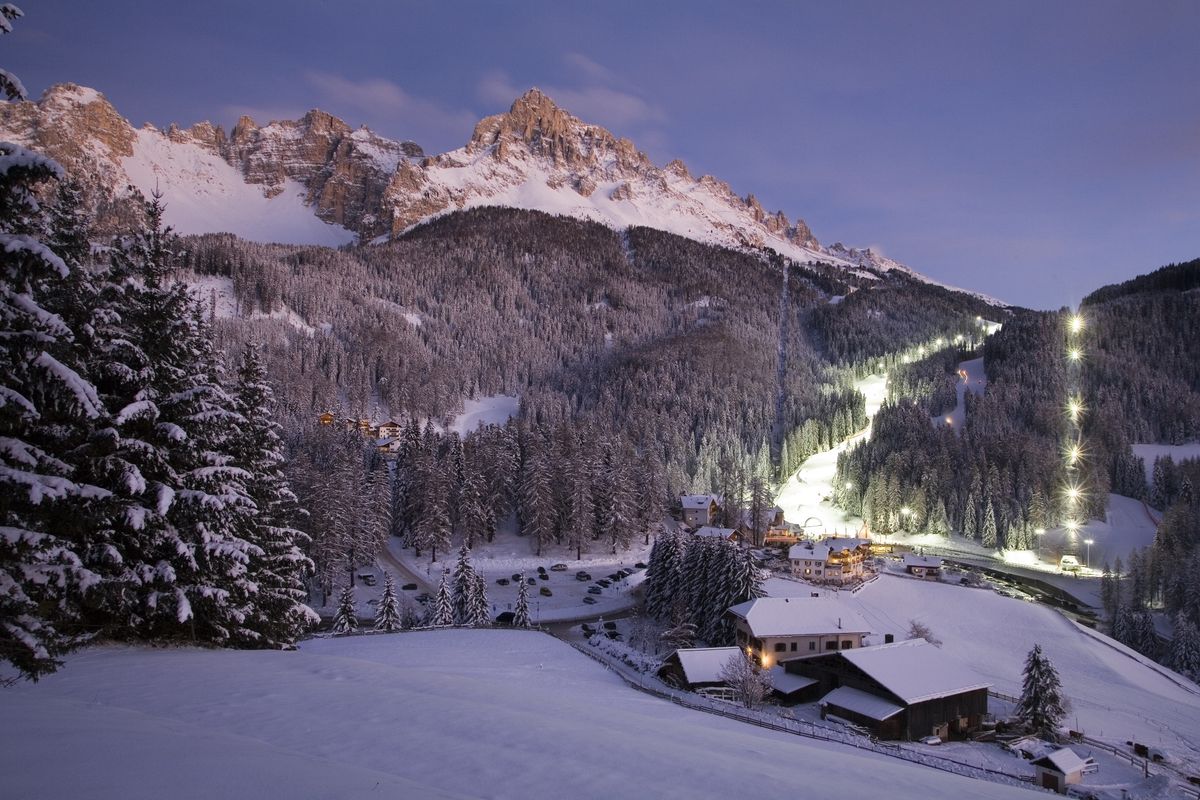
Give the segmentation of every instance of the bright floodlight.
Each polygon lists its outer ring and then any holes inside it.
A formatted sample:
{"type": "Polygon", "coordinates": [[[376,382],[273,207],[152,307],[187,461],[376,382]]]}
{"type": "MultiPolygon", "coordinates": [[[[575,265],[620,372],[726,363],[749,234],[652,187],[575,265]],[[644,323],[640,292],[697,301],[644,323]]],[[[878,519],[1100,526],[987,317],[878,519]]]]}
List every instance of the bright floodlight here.
{"type": "Polygon", "coordinates": [[[1066,455],[1068,464],[1072,466],[1076,465],[1082,457],[1082,450],[1079,444],[1073,444],[1067,449],[1067,453],[1066,455]]]}
{"type": "Polygon", "coordinates": [[[1084,409],[1082,402],[1077,398],[1071,398],[1068,402],[1067,407],[1067,411],[1072,421],[1076,421],[1084,409]]]}
{"type": "Polygon", "coordinates": [[[1065,493],[1070,503],[1074,504],[1082,497],[1083,493],[1079,487],[1075,486],[1070,486],[1065,489],[1065,493]]]}
{"type": "Polygon", "coordinates": [[[947,416],[945,420],[947,425],[953,425],[953,421],[952,417],[948,416],[947,416]]]}
{"type": "Polygon", "coordinates": [[[1093,544],[1094,540],[1089,538],[1084,540],[1085,544],[1089,545],[1089,546],[1093,544]]]}
{"type": "Polygon", "coordinates": [[[1082,359],[1082,351],[1078,348],[1071,348],[1068,352],[1068,357],[1073,361],[1078,361],[1082,359]]]}
{"type": "Polygon", "coordinates": [[[900,515],[907,516],[913,513],[910,507],[905,506],[900,509],[900,515]]]}
{"type": "Polygon", "coordinates": [[[847,481],[844,486],[845,490],[849,491],[853,489],[854,487],[854,483],[849,481],[847,481]]]}
{"type": "Polygon", "coordinates": [[[1080,333],[1084,326],[1084,320],[1082,316],[1078,314],[1074,314],[1070,319],[1069,325],[1071,333],[1076,334],[1080,333]]]}
{"type": "Polygon", "coordinates": [[[1044,535],[1047,531],[1043,528],[1038,528],[1034,529],[1034,533],[1039,536],[1044,535]]]}
{"type": "Polygon", "coordinates": [[[1079,521],[1074,519],[1069,519],[1063,524],[1067,529],[1073,533],[1075,533],[1079,529],[1080,525],[1079,521]]]}

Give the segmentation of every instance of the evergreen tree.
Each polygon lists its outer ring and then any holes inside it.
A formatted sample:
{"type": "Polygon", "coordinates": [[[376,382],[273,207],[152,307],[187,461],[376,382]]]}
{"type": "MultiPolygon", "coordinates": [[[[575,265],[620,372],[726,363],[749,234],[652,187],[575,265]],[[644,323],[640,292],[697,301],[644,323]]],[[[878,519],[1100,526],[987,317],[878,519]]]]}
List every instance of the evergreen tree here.
{"type": "Polygon", "coordinates": [[[522,534],[530,537],[533,541],[535,554],[540,556],[544,547],[551,543],[553,530],[553,494],[549,459],[544,450],[545,445],[536,441],[531,443],[522,476],[520,513],[522,534]]]}
{"type": "Polygon", "coordinates": [[[933,507],[933,512],[929,515],[926,529],[928,533],[941,536],[948,536],[950,531],[950,526],[944,501],[939,497],[933,507]]]}
{"type": "Polygon", "coordinates": [[[962,528],[963,536],[969,539],[975,539],[978,533],[977,522],[977,515],[978,511],[976,502],[973,494],[968,494],[963,506],[962,515],[962,528]]]}
{"type": "Polygon", "coordinates": [[[996,548],[998,541],[998,535],[997,524],[991,498],[989,495],[985,500],[983,518],[980,534],[981,534],[981,544],[986,548],[996,548]]]}
{"type": "Polygon", "coordinates": [[[261,551],[249,564],[250,576],[257,586],[251,616],[247,624],[259,638],[256,643],[270,646],[291,645],[306,630],[318,622],[319,618],[305,603],[304,577],[313,570],[313,564],[301,550],[311,540],[293,525],[300,513],[296,497],[283,473],[284,458],[280,425],[274,420],[275,402],[273,391],[267,381],[257,346],[248,346],[245,351],[239,371],[234,408],[243,421],[232,445],[234,463],[247,472],[246,490],[257,512],[249,519],[246,539],[261,551]]]}
{"type": "Polygon", "coordinates": [[[481,574],[475,573],[475,588],[471,596],[466,624],[475,627],[487,626],[491,624],[490,610],[485,580],[481,574]]]}
{"type": "Polygon", "coordinates": [[[477,591],[476,573],[469,559],[469,549],[465,543],[460,548],[458,557],[453,576],[452,601],[455,623],[461,625],[472,625],[473,611],[476,603],[474,596],[477,591]]]}
{"type": "Polygon", "coordinates": [[[513,620],[513,627],[527,628],[531,627],[528,588],[524,574],[522,574],[519,582],[518,591],[513,620]]]}
{"type": "Polygon", "coordinates": [[[338,634],[346,634],[358,632],[359,624],[355,604],[355,591],[353,585],[347,584],[343,589],[339,597],[339,601],[333,621],[333,633],[338,634]]]}
{"type": "Polygon", "coordinates": [[[404,627],[402,623],[399,602],[396,592],[394,580],[390,573],[384,572],[384,589],[379,601],[376,611],[375,624],[375,630],[389,633],[400,630],[404,627]]]}
{"type": "Polygon", "coordinates": [[[425,621],[426,627],[447,627],[455,624],[455,612],[449,586],[449,570],[444,570],[435,596],[428,609],[425,621]]]}
{"type": "Polygon", "coordinates": [[[1066,701],[1063,695],[1059,677],[1051,662],[1043,655],[1040,645],[1035,645],[1028,655],[1024,670],[1022,692],[1016,714],[1038,733],[1052,738],[1056,736],[1058,727],[1066,712],[1066,701]]]}
{"type": "MultiPolygon", "coordinates": [[[[103,489],[74,481],[71,451],[105,410],[94,386],[82,376],[85,354],[60,314],[42,305],[50,294],[57,293],[70,274],[67,263],[36,236],[37,205],[32,191],[39,182],[64,176],[56,163],[11,144],[1,143],[0,152],[0,333],[5,341],[0,353],[0,522],[0,642],[0,660],[12,663],[22,675],[34,679],[57,668],[60,656],[83,640],[70,629],[78,617],[79,599],[99,578],[83,564],[76,539],[90,502],[103,496],[103,489]]],[[[12,96],[9,74],[0,70],[0,81],[12,96]]],[[[7,10],[0,10],[4,22],[11,17],[7,10]]]]}
{"type": "Polygon", "coordinates": [[[1175,671],[1195,681],[1200,681],[1200,636],[1195,625],[1182,613],[1178,613],[1175,619],[1174,637],[1171,644],[1169,664],[1175,671]]]}

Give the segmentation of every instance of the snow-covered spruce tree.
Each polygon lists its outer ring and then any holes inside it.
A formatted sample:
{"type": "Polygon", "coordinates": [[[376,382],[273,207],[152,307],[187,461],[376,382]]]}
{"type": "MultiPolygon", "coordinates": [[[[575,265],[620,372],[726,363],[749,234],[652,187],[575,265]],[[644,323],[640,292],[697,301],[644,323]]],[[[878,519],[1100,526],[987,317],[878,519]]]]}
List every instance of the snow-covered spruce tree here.
{"type": "Polygon", "coordinates": [[[1195,625],[1182,613],[1176,614],[1174,632],[1170,652],[1169,666],[1179,673],[1195,681],[1200,681],[1200,636],[1195,625]]]}
{"type": "Polygon", "coordinates": [[[377,607],[375,621],[375,631],[394,632],[403,629],[399,603],[393,578],[390,573],[384,572],[384,588],[377,607]]]}
{"type": "Polygon", "coordinates": [[[998,532],[993,503],[989,495],[985,500],[984,506],[983,519],[980,532],[981,536],[981,545],[987,548],[993,548],[997,547],[998,537],[998,532]]]}
{"type": "Polygon", "coordinates": [[[1049,660],[1042,652],[1040,645],[1035,645],[1028,655],[1024,669],[1022,694],[1017,709],[1017,715],[1039,734],[1052,738],[1057,737],[1057,729],[1067,710],[1067,704],[1057,672],[1049,660]]]}
{"type": "Polygon", "coordinates": [[[455,624],[455,615],[449,587],[449,571],[444,569],[436,595],[430,604],[426,616],[425,623],[426,627],[447,627],[455,624]]]}
{"type": "Polygon", "coordinates": [[[484,512],[483,497],[484,486],[483,477],[475,464],[465,464],[464,469],[464,478],[458,494],[458,509],[457,516],[460,530],[468,547],[473,549],[478,541],[486,536],[486,521],[484,512]]]}
{"type": "Polygon", "coordinates": [[[467,620],[466,624],[476,627],[487,626],[491,624],[491,619],[489,603],[487,596],[486,582],[482,575],[476,572],[474,578],[476,586],[469,603],[467,620]]]}
{"type": "Polygon", "coordinates": [[[536,555],[540,556],[544,547],[550,543],[553,530],[554,508],[549,456],[545,452],[546,445],[532,436],[522,471],[520,485],[520,520],[522,534],[532,539],[536,555]]]}
{"type": "Polygon", "coordinates": [[[455,623],[461,625],[470,625],[475,604],[474,596],[477,592],[478,586],[476,579],[476,573],[470,562],[470,551],[465,542],[460,548],[453,575],[453,582],[451,600],[454,611],[455,623]]]}
{"type": "Polygon", "coordinates": [[[308,536],[293,526],[301,510],[282,469],[284,459],[280,425],[274,420],[275,402],[274,393],[267,381],[257,346],[249,345],[244,352],[238,375],[235,397],[237,412],[244,421],[232,447],[235,463],[247,472],[246,489],[257,511],[250,519],[246,539],[262,551],[250,562],[250,574],[257,587],[248,627],[259,637],[257,643],[269,646],[290,645],[308,629],[319,622],[319,617],[306,604],[305,577],[313,570],[313,564],[301,550],[310,542],[308,536]]]}
{"type": "MultiPolygon", "coordinates": [[[[62,178],[62,170],[52,161],[8,143],[0,143],[0,335],[5,341],[0,353],[0,660],[12,663],[23,676],[34,679],[57,668],[59,657],[81,640],[71,629],[77,620],[80,596],[98,580],[80,559],[78,536],[88,511],[88,502],[108,494],[102,488],[74,481],[74,450],[105,411],[93,385],[83,377],[86,355],[60,314],[42,305],[49,295],[60,295],[71,268],[38,238],[34,186],[44,180],[62,178]]],[[[15,79],[1,71],[0,77],[11,97],[15,79]]],[[[0,12],[5,24],[12,16],[5,6],[0,12]]]]}
{"type": "Polygon", "coordinates": [[[359,623],[355,606],[355,591],[353,585],[347,584],[340,593],[338,605],[334,615],[332,629],[335,634],[346,634],[358,632],[359,623]]]}
{"type": "Polygon", "coordinates": [[[513,627],[518,627],[527,628],[531,626],[528,589],[524,574],[522,574],[518,589],[518,593],[514,612],[513,623],[513,627]]]}

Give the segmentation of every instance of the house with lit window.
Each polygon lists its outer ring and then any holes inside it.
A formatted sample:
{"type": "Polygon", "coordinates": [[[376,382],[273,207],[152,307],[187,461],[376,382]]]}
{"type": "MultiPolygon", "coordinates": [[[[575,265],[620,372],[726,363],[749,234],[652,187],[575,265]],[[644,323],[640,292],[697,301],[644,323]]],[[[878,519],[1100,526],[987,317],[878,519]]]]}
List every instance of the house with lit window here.
{"type": "Polygon", "coordinates": [[[680,498],[684,522],[687,526],[692,528],[711,525],[716,519],[721,507],[720,498],[713,495],[703,494],[701,495],[684,495],[680,498]]]}
{"type": "Polygon", "coordinates": [[[858,612],[836,597],[786,598],[758,598],[731,607],[727,612],[734,624],[737,645],[766,669],[791,659],[828,652],[861,648],[871,628],[858,612]]]}
{"type": "Polygon", "coordinates": [[[711,526],[702,526],[694,532],[694,536],[705,538],[716,538],[735,543],[740,543],[742,540],[742,536],[739,530],[730,528],[722,528],[711,526]]]}
{"type": "Polygon", "coordinates": [[[919,555],[908,553],[903,556],[902,563],[905,572],[915,577],[933,579],[939,579],[943,565],[942,559],[937,557],[919,555]]]}
{"type": "Polygon", "coordinates": [[[862,579],[864,572],[864,563],[871,553],[871,544],[869,540],[856,538],[841,538],[831,537],[818,542],[802,542],[790,547],[788,555],[793,575],[816,582],[844,583],[862,579]]]}

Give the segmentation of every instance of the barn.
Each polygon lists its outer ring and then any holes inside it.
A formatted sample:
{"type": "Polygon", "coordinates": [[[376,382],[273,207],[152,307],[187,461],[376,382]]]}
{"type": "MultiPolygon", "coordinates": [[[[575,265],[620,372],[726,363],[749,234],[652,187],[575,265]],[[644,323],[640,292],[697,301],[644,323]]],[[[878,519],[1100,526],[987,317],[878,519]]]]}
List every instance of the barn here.
{"type": "Polygon", "coordinates": [[[935,646],[921,639],[815,655],[785,662],[787,672],[816,680],[820,686],[822,716],[834,715],[865,727],[882,739],[917,739],[931,735],[947,738],[962,736],[979,727],[987,710],[989,684],[977,674],[935,646]]]}
{"type": "Polygon", "coordinates": [[[657,673],[666,683],[693,691],[699,689],[726,685],[719,675],[732,658],[742,655],[739,647],[680,648],[667,657],[657,673]]]}

